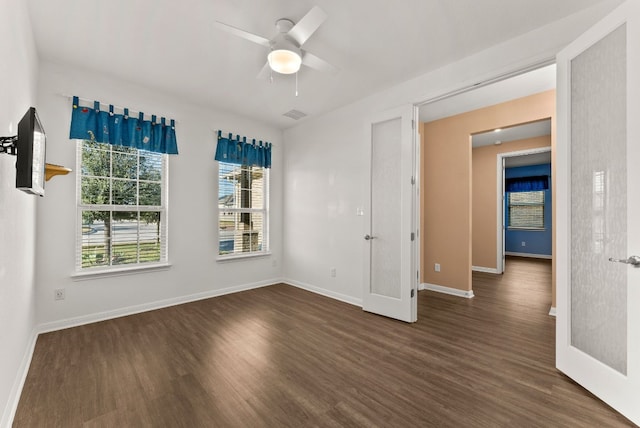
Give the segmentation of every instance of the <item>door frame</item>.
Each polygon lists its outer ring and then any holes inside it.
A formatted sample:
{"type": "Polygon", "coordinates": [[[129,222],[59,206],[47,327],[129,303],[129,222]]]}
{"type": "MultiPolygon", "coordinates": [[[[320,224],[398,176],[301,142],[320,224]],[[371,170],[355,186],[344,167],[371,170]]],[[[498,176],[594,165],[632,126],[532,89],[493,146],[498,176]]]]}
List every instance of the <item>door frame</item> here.
{"type": "MultiPolygon", "coordinates": [[[[427,98],[414,98],[413,104],[416,116],[415,123],[419,125],[419,109],[423,106],[440,101],[512,78],[552,65],[556,64],[556,56],[539,58],[518,66],[506,67],[502,70],[498,71],[494,74],[489,74],[483,81],[465,84],[451,90],[441,92],[427,98]]],[[[473,290],[460,292],[450,293],[454,290],[444,287],[433,288],[429,289],[448,294],[452,294],[459,297],[470,298],[474,297],[473,290]]],[[[420,210],[420,199],[418,199],[418,210],[417,219],[419,225],[423,214],[420,210]]],[[[471,256],[468,267],[470,274],[473,270],[473,260],[471,256]]],[[[555,232],[552,236],[552,248],[555,248],[556,242],[555,232]]],[[[554,299],[555,288],[553,282],[555,278],[552,277],[552,299],[554,299]]],[[[469,206],[471,210],[473,200],[473,196],[470,192],[469,199],[469,206]]],[[[554,149],[552,144],[551,148],[552,154],[552,171],[554,167],[553,154],[554,149]]],[[[427,285],[420,283],[419,279],[419,285],[421,290],[426,289],[427,285]]],[[[554,209],[552,213],[552,221],[555,223],[556,214],[554,209]]],[[[422,166],[418,165],[417,170],[422,174],[422,166]]],[[[470,135],[469,146],[469,150],[472,150],[470,135]]],[[[552,307],[550,312],[555,316],[554,308],[552,307]]],[[[417,245],[421,248],[421,240],[417,245]]],[[[556,260],[552,259],[552,267],[556,260]]],[[[420,259],[418,262],[418,270],[420,267],[420,259]]]]}
{"type": "MultiPolygon", "coordinates": [[[[505,164],[506,158],[523,156],[548,152],[552,152],[552,146],[534,148],[517,151],[500,153],[497,156],[497,165],[496,176],[497,194],[496,217],[497,221],[496,236],[497,250],[496,259],[497,267],[495,273],[500,274],[504,273],[504,260],[506,248],[505,237],[506,233],[505,216],[505,192],[504,188],[505,172],[505,164]]],[[[552,228],[554,219],[552,217],[552,228]]]]}

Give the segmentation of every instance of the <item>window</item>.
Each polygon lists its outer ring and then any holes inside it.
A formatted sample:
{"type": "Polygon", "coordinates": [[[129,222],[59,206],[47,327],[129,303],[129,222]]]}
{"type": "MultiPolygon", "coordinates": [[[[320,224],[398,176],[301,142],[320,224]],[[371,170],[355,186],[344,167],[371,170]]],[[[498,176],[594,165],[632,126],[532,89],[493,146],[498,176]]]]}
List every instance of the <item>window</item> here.
{"type": "Polygon", "coordinates": [[[544,209],[545,191],[532,191],[530,192],[510,192],[508,197],[509,209],[509,228],[540,229],[544,229],[544,209]]]}
{"type": "Polygon", "coordinates": [[[269,247],[268,232],[268,206],[269,172],[267,168],[251,166],[244,166],[222,162],[219,162],[219,183],[218,206],[219,210],[218,231],[218,254],[222,256],[245,255],[254,255],[268,252],[269,247]]]}
{"type": "Polygon", "coordinates": [[[149,152],[128,147],[78,140],[77,147],[78,164],[77,197],[77,234],[76,271],[84,271],[91,269],[120,269],[134,265],[147,265],[167,263],[167,184],[167,155],[149,152]]]}

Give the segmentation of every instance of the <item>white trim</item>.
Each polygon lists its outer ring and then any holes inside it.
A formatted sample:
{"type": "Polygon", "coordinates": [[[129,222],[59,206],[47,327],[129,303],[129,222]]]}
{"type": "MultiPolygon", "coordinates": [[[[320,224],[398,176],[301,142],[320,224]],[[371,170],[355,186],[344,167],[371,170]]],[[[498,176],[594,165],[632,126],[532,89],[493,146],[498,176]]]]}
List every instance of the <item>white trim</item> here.
{"type": "Polygon", "coordinates": [[[553,257],[552,255],[548,255],[529,253],[508,252],[505,252],[505,255],[511,256],[524,257],[528,258],[545,259],[551,260],[553,257]]]}
{"type": "Polygon", "coordinates": [[[8,427],[12,426],[26,378],[29,370],[38,334],[37,327],[32,330],[30,339],[25,351],[22,361],[16,375],[13,386],[11,390],[4,410],[0,422],[0,427],[8,427]]]}
{"type": "MultiPolygon", "coordinates": [[[[169,264],[168,224],[169,220],[169,155],[165,153],[150,153],[154,156],[159,156],[161,163],[160,191],[161,197],[160,205],[139,205],[140,200],[134,205],[119,205],[114,203],[110,193],[110,204],[100,204],[82,203],[82,182],[83,176],[82,172],[84,142],[88,140],[74,139],[76,146],[76,169],[77,173],[75,178],[76,192],[75,209],[76,213],[75,236],[74,272],[71,277],[78,280],[86,271],[88,275],[96,275],[92,278],[111,276],[105,272],[119,272],[114,275],[128,274],[121,272],[129,270],[144,269],[151,269],[155,266],[165,266],[169,264]],[[145,263],[136,262],[125,266],[117,265],[83,268],[83,227],[84,223],[82,217],[84,211],[94,211],[92,210],[106,211],[110,212],[135,211],[139,214],[143,212],[160,212],[159,239],[160,261],[149,264],[148,268],[145,263]]],[[[112,163],[110,163],[109,175],[93,176],[93,178],[100,178],[113,179],[112,163]]],[[[106,144],[111,159],[113,155],[113,146],[106,144]]],[[[136,156],[139,163],[142,150],[136,148],[136,156]]],[[[146,182],[137,177],[135,187],[139,188],[141,182],[146,182]]],[[[140,241],[140,234],[138,230],[137,240],[140,241]]],[[[107,254],[107,260],[111,257],[107,254]]]]}
{"type": "Polygon", "coordinates": [[[45,333],[102,321],[145,312],[206,299],[234,293],[263,287],[276,284],[282,282],[278,279],[274,279],[265,281],[219,289],[183,296],[136,305],[113,310],[96,313],[42,324],[37,327],[38,333],[45,333]]]}
{"type": "Polygon", "coordinates": [[[487,273],[496,274],[500,274],[503,273],[496,268],[491,268],[475,266],[472,266],[472,271],[487,273]]]}
{"type": "Polygon", "coordinates": [[[334,292],[295,280],[285,278],[281,280],[282,283],[311,292],[346,303],[350,304],[355,306],[362,307],[362,300],[357,298],[339,293],[334,292]]]}
{"type": "Polygon", "coordinates": [[[453,86],[449,91],[440,92],[430,96],[423,96],[412,103],[418,107],[456,96],[461,94],[515,77],[556,63],[556,49],[551,49],[550,52],[542,53],[532,58],[528,58],[524,59],[517,64],[510,64],[504,67],[500,70],[496,70],[489,72],[484,76],[482,76],[480,82],[476,80],[470,80],[461,86],[453,86]]]}
{"type": "Polygon", "coordinates": [[[515,157],[527,155],[543,153],[551,151],[551,146],[542,147],[502,153],[497,154],[497,209],[496,213],[497,221],[497,266],[500,273],[504,272],[503,255],[518,255],[518,254],[506,252],[505,231],[506,233],[505,214],[505,193],[504,189],[505,159],[509,157],[515,157]]]}
{"type": "Polygon", "coordinates": [[[505,195],[504,191],[505,179],[505,157],[499,154],[497,158],[497,170],[496,174],[497,184],[497,199],[496,222],[497,220],[496,233],[496,248],[497,252],[496,257],[496,269],[497,273],[504,273],[505,267],[504,252],[506,245],[505,204],[505,195]]]}
{"type": "Polygon", "coordinates": [[[557,312],[556,311],[556,307],[551,306],[553,307],[550,308],[549,315],[549,316],[556,317],[557,312]]]}
{"type": "Polygon", "coordinates": [[[92,268],[88,268],[83,271],[72,273],[71,278],[75,281],[90,280],[109,277],[120,276],[144,273],[156,271],[161,271],[170,269],[171,265],[170,263],[160,263],[148,264],[138,264],[127,267],[121,267],[109,269],[92,268]]]}
{"type": "Polygon", "coordinates": [[[426,283],[421,284],[421,289],[433,291],[441,293],[469,299],[473,298],[474,296],[473,290],[469,290],[467,291],[438,285],[426,283]]]}
{"type": "MultiPolygon", "coordinates": [[[[412,156],[413,182],[411,194],[412,202],[412,223],[411,223],[413,242],[411,248],[412,257],[411,266],[411,291],[413,294],[414,288],[419,289],[420,277],[419,273],[421,256],[420,231],[420,221],[421,217],[420,208],[420,173],[421,153],[420,148],[421,144],[419,120],[419,108],[413,104],[412,131],[412,156]],[[415,271],[416,275],[412,276],[415,271]]],[[[411,309],[411,318],[412,322],[418,322],[418,306],[417,295],[416,298],[412,298],[411,309]]]]}
{"type": "MultiPolygon", "coordinates": [[[[271,254],[270,233],[269,229],[270,225],[270,189],[271,183],[270,168],[254,166],[248,169],[253,172],[253,168],[260,169],[263,175],[262,196],[262,208],[249,208],[217,207],[217,224],[216,247],[215,251],[216,255],[216,262],[224,263],[225,262],[250,258],[270,256],[271,254]],[[221,239],[219,223],[223,212],[238,214],[246,213],[262,215],[262,250],[256,251],[235,253],[219,254],[219,247],[221,239]]],[[[220,180],[221,172],[221,163],[226,167],[231,167],[233,171],[237,170],[242,171],[246,166],[220,161],[215,163],[217,180],[220,180]]],[[[234,193],[238,190],[234,188],[234,193]]]]}
{"type": "Polygon", "coordinates": [[[223,263],[243,260],[270,256],[272,255],[271,251],[266,251],[262,252],[256,252],[233,254],[223,256],[219,256],[215,259],[217,263],[223,263]]]}

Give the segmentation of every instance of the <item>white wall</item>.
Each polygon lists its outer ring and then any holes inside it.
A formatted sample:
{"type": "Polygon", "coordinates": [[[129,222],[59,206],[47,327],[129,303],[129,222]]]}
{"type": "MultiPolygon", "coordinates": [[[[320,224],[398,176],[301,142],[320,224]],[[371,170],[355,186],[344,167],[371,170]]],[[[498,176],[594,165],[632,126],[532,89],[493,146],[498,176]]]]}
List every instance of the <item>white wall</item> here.
{"type": "MultiPolygon", "coordinates": [[[[397,106],[421,102],[464,87],[553,58],[558,51],[618,4],[619,0],[612,0],[560,21],[513,39],[452,64],[317,118],[313,118],[285,132],[284,211],[284,277],[290,282],[357,304],[361,303],[364,267],[363,250],[363,235],[368,232],[362,217],[356,216],[356,209],[361,205],[368,187],[367,174],[367,159],[360,155],[366,148],[365,130],[371,115],[397,106]],[[337,267],[337,278],[330,278],[330,267],[337,267]]],[[[470,269],[470,265],[453,268],[470,269]]]]}
{"type": "Polygon", "coordinates": [[[269,284],[279,281],[281,274],[282,224],[282,131],[240,117],[187,104],[169,95],[103,75],[43,62],[40,67],[38,96],[40,117],[48,137],[47,161],[76,169],[76,144],[68,138],[71,112],[71,100],[59,94],[69,94],[101,101],[143,112],[176,119],[179,156],[169,156],[169,261],[172,265],[169,270],[87,280],[75,280],[70,277],[74,273],[76,212],[76,172],[47,181],[46,196],[38,207],[37,298],[38,321],[44,324],[43,329],[52,329],[170,303],[218,294],[226,290],[269,284]],[[259,138],[273,143],[273,167],[271,171],[271,248],[274,255],[255,259],[220,263],[216,262],[217,246],[217,185],[214,130],[218,128],[253,138],[259,138]],[[55,288],[66,288],[66,300],[54,301],[55,288]]]}
{"type": "MultiPolygon", "coordinates": [[[[7,426],[15,409],[23,373],[29,360],[34,339],[35,315],[35,295],[34,265],[36,230],[36,204],[41,202],[38,198],[19,191],[15,187],[15,157],[0,153],[0,426],[7,426]]],[[[2,57],[0,66],[0,136],[17,135],[17,124],[30,106],[34,105],[36,100],[37,62],[36,51],[26,10],[26,2],[19,0],[4,0],[0,5],[0,50],[2,57]]]]}

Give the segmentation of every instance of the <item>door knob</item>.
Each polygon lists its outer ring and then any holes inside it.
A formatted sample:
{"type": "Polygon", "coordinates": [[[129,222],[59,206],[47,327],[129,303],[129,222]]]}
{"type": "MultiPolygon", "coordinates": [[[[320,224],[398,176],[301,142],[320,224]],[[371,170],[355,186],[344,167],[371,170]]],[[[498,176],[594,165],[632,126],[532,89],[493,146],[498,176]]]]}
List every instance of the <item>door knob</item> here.
{"type": "Polygon", "coordinates": [[[613,262],[617,262],[632,265],[637,268],[640,267],[640,256],[636,256],[635,255],[631,256],[627,259],[616,259],[612,257],[609,258],[609,261],[613,262]]]}
{"type": "Polygon", "coordinates": [[[364,237],[364,239],[368,241],[371,240],[375,239],[377,237],[372,236],[368,234],[367,233],[364,237]]]}

